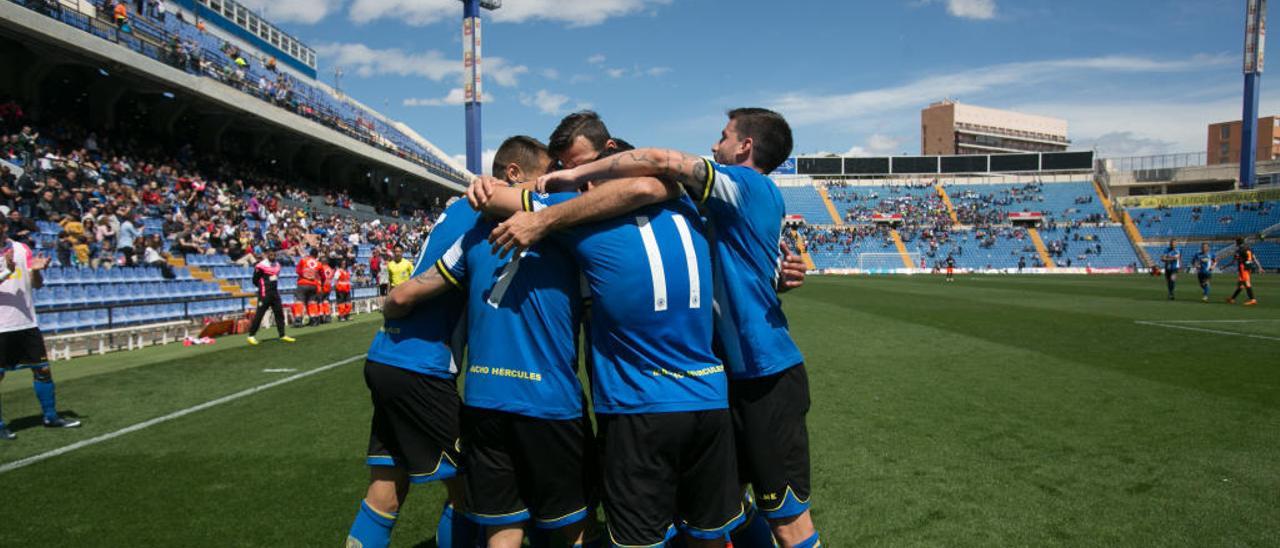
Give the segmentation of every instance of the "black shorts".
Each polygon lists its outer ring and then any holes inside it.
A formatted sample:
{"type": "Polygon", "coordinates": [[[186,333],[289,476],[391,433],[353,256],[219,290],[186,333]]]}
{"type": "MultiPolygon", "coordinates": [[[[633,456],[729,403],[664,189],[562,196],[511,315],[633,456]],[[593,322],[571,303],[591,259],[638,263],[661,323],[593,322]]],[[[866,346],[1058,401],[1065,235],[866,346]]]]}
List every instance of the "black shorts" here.
{"type": "Polygon", "coordinates": [[[732,423],[729,410],[717,410],[642,414],[597,414],[603,473],[604,501],[610,537],[615,545],[638,546],[658,545],[674,533],[674,525],[693,538],[712,540],[723,538],[743,521],[743,506],[734,454],[732,423]]]}
{"type": "Polygon", "coordinates": [[[809,382],[804,364],[799,364],[780,373],[765,377],[730,381],[729,394],[738,451],[738,460],[743,482],[752,484],[758,506],[769,519],[778,519],[798,515],[809,509],[810,487],[810,460],[806,416],[810,407],[809,382]]]}
{"type": "Polygon", "coordinates": [[[0,370],[16,368],[20,366],[40,366],[47,365],[48,361],[45,344],[39,328],[29,328],[21,330],[0,333],[0,370]]]}
{"type": "Polygon", "coordinates": [[[590,422],[587,417],[568,420],[550,420],[473,407],[463,407],[464,478],[468,513],[476,523],[488,526],[513,524],[532,519],[535,526],[545,530],[557,529],[580,521],[594,514],[597,497],[599,472],[590,422]]]}
{"type": "Polygon", "coordinates": [[[1171,269],[1165,268],[1165,278],[1170,279],[1176,278],[1178,271],[1175,269],[1171,269]]]}
{"type": "Polygon", "coordinates": [[[1203,285],[1204,284],[1210,282],[1212,278],[1212,273],[1204,272],[1198,272],[1197,276],[1199,283],[1203,285]]]}
{"type": "Polygon", "coordinates": [[[314,286],[299,283],[295,290],[295,299],[305,304],[309,304],[313,302],[318,302],[318,289],[314,286]]]}
{"type": "Polygon", "coordinates": [[[391,466],[407,469],[411,482],[418,483],[448,479],[456,476],[460,456],[459,439],[461,402],[455,380],[435,377],[367,360],[364,373],[374,408],[366,463],[371,466],[391,466]]]}
{"type": "Polygon", "coordinates": [[[352,301],[351,295],[351,291],[340,291],[336,293],[336,302],[341,303],[347,303],[352,301]]]}

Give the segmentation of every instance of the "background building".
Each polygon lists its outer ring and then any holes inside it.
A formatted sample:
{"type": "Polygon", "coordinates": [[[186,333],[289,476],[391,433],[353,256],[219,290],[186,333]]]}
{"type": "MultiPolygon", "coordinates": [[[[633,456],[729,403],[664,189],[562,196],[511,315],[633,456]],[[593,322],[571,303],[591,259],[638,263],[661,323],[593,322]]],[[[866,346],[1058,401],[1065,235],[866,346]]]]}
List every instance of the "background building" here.
{"type": "Polygon", "coordinates": [[[949,99],[931,105],[921,111],[922,135],[922,155],[949,155],[1065,151],[1070,144],[1067,134],[1068,125],[1066,120],[962,104],[949,99]]]}
{"type": "MultiPolygon", "coordinates": [[[[1238,163],[1240,159],[1241,137],[1241,121],[1235,121],[1215,123],[1208,126],[1207,155],[1207,164],[1215,164],[1238,163]]],[[[1259,118],[1257,140],[1257,161],[1270,161],[1280,157],[1280,138],[1277,134],[1277,127],[1280,123],[1280,118],[1274,116],[1259,118]]]]}

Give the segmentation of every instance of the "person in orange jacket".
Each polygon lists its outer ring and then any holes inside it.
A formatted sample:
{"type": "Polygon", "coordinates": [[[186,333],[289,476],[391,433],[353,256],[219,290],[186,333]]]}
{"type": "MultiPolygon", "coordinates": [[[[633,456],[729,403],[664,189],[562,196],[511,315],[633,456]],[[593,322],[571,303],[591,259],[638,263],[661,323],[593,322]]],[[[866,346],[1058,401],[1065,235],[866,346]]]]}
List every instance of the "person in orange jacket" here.
{"type": "Polygon", "coordinates": [[[350,272],[348,270],[348,264],[344,261],[334,273],[338,312],[338,321],[348,321],[352,312],[352,289],[350,272]]]}
{"type": "Polygon", "coordinates": [[[319,251],[313,247],[308,255],[298,261],[296,268],[298,278],[295,293],[296,300],[304,305],[301,323],[314,326],[317,322],[314,317],[323,283],[323,266],[317,257],[319,251]]]}

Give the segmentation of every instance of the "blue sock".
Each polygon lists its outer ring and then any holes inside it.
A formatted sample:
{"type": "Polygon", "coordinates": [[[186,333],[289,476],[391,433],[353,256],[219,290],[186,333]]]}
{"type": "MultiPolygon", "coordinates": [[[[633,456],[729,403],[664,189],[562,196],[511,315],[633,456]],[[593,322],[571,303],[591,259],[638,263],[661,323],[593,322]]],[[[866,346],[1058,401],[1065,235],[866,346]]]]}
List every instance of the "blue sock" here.
{"type": "Polygon", "coordinates": [[[795,545],[794,548],[817,548],[821,546],[821,543],[819,539],[819,533],[815,531],[813,535],[801,542],[795,545]]]}
{"type": "Polygon", "coordinates": [[[749,498],[744,500],[745,512],[745,522],[734,531],[731,536],[735,548],[773,548],[777,546],[769,523],[759,511],[753,500],[749,498]]]}
{"type": "Polygon", "coordinates": [[[357,514],[349,532],[348,541],[355,541],[364,548],[383,548],[389,545],[390,537],[396,518],[395,514],[387,514],[379,512],[370,507],[367,502],[362,500],[359,506],[357,514]]]}
{"type": "Polygon", "coordinates": [[[436,540],[438,548],[472,548],[476,545],[481,529],[478,525],[465,516],[463,512],[456,512],[452,504],[447,504],[442,512],[436,533],[436,540]]]}
{"type": "Polygon", "coordinates": [[[1204,298],[1209,296],[1210,288],[1209,284],[1205,284],[1202,288],[1204,298]]]}
{"type": "Polygon", "coordinates": [[[42,410],[45,422],[55,420],[59,417],[56,412],[55,397],[55,389],[53,381],[50,377],[48,380],[38,380],[33,381],[33,388],[42,410]]]}
{"type": "MultiPolygon", "coordinates": [[[[0,429],[6,428],[5,427],[5,423],[3,419],[2,413],[0,413],[0,429]]],[[[4,378],[1,375],[0,378],[4,378]]]]}

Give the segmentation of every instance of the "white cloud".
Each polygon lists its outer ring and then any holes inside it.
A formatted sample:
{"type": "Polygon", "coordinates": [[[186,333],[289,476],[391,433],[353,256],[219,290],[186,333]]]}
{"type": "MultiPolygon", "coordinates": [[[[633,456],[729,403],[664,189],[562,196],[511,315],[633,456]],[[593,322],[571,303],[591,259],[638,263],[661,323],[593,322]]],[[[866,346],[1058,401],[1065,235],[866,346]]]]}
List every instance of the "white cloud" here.
{"type": "Polygon", "coordinates": [[[947,0],[947,12],[953,16],[966,19],[987,20],[995,18],[996,12],[996,4],[995,0],[947,0]]]}
{"type": "Polygon", "coordinates": [[[650,68],[644,71],[644,75],[645,74],[649,76],[656,77],[661,76],[668,73],[672,70],[670,67],[660,66],[650,68]]]}
{"type": "Polygon", "coordinates": [[[314,24],[322,20],[342,6],[344,0],[245,0],[241,3],[251,10],[262,15],[265,19],[277,23],[291,23],[314,24]]]}
{"type": "Polygon", "coordinates": [[[903,152],[899,147],[902,142],[899,138],[877,133],[870,136],[864,145],[856,145],[843,155],[856,157],[867,156],[879,156],[897,154],[903,152]]]}
{"type": "MultiPolygon", "coordinates": [[[[587,26],[599,24],[610,18],[630,15],[656,6],[669,4],[671,0],[519,0],[505,3],[502,8],[486,14],[493,21],[503,23],[518,23],[538,20],[565,23],[571,26],[587,26]]],[[[456,20],[461,18],[462,4],[456,0],[355,0],[348,11],[352,22],[365,23],[384,18],[396,19],[415,26],[427,25],[444,20],[456,20]]]]}
{"type": "Polygon", "coordinates": [[[601,64],[606,60],[606,56],[598,53],[588,57],[586,61],[590,64],[601,64]]]}
{"type": "MultiPolygon", "coordinates": [[[[452,88],[444,97],[436,98],[407,98],[403,100],[403,106],[410,107],[439,106],[453,106],[465,104],[465,91],[461,88],[452,88]]],[[[483,99],[485,103],[493,103],[495,98],[492,94],[485,93],[483,99]]]]}
{"type": "Polygon", "coordinates": [[[1104,134],[1094,138],[1081,140],[1077,139],[1075,143],[1076,148],[1097,150],[1100,156],[1111,157],[1144,156],[1163,154],[1180,150],[1177,142],[1150,137],[1144,137],[1132,131],[1120,131],[1104,134]]]}
{"type": "Polygon", "coordinates": [[[482,75],[491,79],[498,84],[505,87],[513,87],[518,85],[518,76],[529,72],[528,67],[509,63],[504,58],[498,57],[488,57],[482,59],[482,75]]]}
{"type": "Polygon", "coordinates": [[[613,68],[611,69],[606,69],[605,72],[609,77],[614,78],[620,78],[626,73],[625,69],[617,68],[613,68]]]}
{"type": "Polygon", "coordinates": [[[589,75],[583,74],[574,74],[569,80],[569,84],[575,84],[594,81],[594,77],[589,75]]]}
{"type": "MultiPolygon", "coordinates": [[[[794,125],[833,124],[844,125],[868,116],[879,116],[895,109],[919,109],[934,101],[947,97],[960,97],[1016,87],[1043,87],[1047,82],[1079,80],[1082,74],[1096,74],[1101,72],[1150,73],[1163,72],[1167,73],[1200,70],[1234,63],[1234,57],[1198,55],[1180,60],[1161,60],[1139,57],[1115,56],[1009,63],[980,67],[926,77],[895,86],[854,92],[823,95],[799,92],[784,94],[765,102],[786,116],[794,125]]],[[[1032,111],[1050,113],[1054,111],[1032,111]]]]}
{"type": "MultiPolygon", "coordinates": [[[[1239,97],[1234,93],[1227,93],[1212,99],[1204,98],[1193,92],[1184,96],[1155,94],[1139,99],[1124,99],[1109,101],[1070,100],[1021,104],[1014,108],[1046,113],[1069,120],[1075,148],[1086,149],[1096,147],[1101,157],[1157,154],[1181,152],[1203,152],[1207,144],[1206,129],[1209,123],[1240,119],[1239,97]]],[[[1280,110],[1280,100],[1263,98],[1260,112],[1275,112],[1280,110]]]]}
{"type": "Polygon", "coordinates": [[[522,105],[536,107],[541,113],[553,115],[560,113],[563,107],[571,98],[562,94],[551,93],[544,89],[537,91],[535,95],[521,94],[520,101],[522,105]]]}
{"type": "MultiPolygon", "coordinates": [[[[482,153],[482,174],[487,175],[492,175],[492,166],[493,160],[496,155],[496,149],[485,149],[482,153]]],[[[455,154],[450,156],[458,165],[466,166],[466,154],[455,154]]]]}
{"type": "Polygon", "coordinates": [[[545,78],[551,80],[555,80],[559,79],[560,75],[559,71],[553,68],[548,68],[540,71],[540,75],[545,78]]]}
{"type": "MultiPolygon", "coordinates": [[[[461,77],[463,73],[463,64],[461,60],[448,58],[438,51],[410,52],[395,48],[387,49],[374,49],[359,43],[329,43],[316,46],[317,55],[326,59],[329,65],[342,68],[350,74],[365,78],[384,75],[405,76],[421,76],[437,82],[449,77],[461,77]]],[[[501,86],[510,87],[517,85],[519,75],[527,73],[529,67],[510,63],[500,56],[483,59],[483,75],[501,86]]]]}

